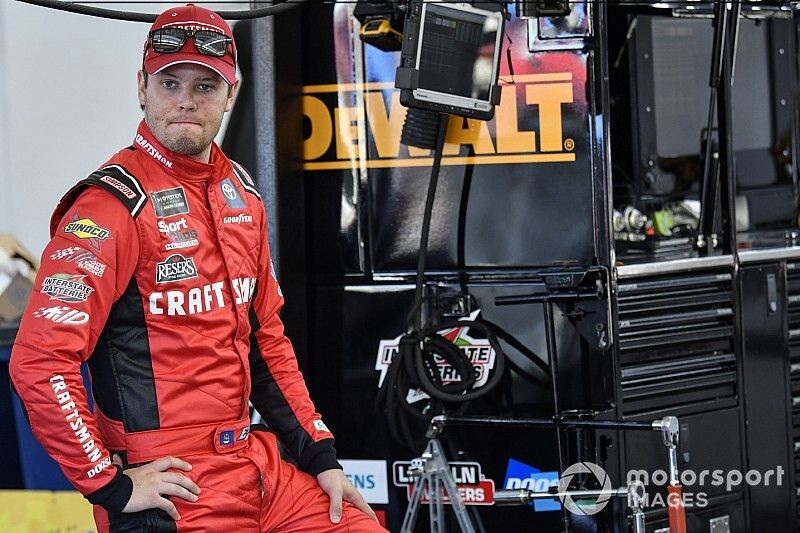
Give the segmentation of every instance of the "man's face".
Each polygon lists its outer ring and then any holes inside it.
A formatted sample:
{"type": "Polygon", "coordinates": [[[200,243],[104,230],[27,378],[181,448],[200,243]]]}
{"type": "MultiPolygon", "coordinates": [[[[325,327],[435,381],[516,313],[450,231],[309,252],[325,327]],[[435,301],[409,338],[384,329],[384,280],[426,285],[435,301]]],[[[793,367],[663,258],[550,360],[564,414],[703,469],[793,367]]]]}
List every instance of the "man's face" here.
{"type": "Polygon", "coordinates": [[[142,73],[138,73],[138,90],[139,102],[143,106],[146,123],[158,141],[172,151],[207,161],[209,147],[220,128],[224,113],[231,109],[239,81],[231,88],[219,74],[204,66],[188,63],[183,63],[169,67],[154,75],[148,76],[146,87],[142,73]]]}

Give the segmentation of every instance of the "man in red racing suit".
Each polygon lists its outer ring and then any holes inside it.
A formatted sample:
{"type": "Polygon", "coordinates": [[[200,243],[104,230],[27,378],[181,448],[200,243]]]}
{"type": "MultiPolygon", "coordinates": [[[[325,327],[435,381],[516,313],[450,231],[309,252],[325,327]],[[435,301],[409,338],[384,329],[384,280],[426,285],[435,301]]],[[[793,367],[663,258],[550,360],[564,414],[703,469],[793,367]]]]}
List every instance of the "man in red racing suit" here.
{"type": "Polygon", "coordinates": [[[139,75],[139,96],[145,115],[132,143],[64,195],[51,220],[51,241],[46,247],[30,303],[22,319],[10,362],[13,383],[24,404],[34,433],[76,488],[93,503],[99,531],[210,531],[228,527],[233,531],[382,531],[368,505],[347,480],[336,460],[333,437],[312,404],[278,314],[284,301],[270,261],[264,206],[251,178],[213,143],[224,112],[230,108],[239,81],[235,79],[235,46],[229,26],[216,14],[194,5],[166,10],[155,22],[148,37],[143,70],[139,75]],[[249,400],[256,407],[296,461],[297,467],[281,460],[273,432],[250,431],[249,400]],[[94,413],[89,410],[79,367],[88,361],[93,383],[94,413]]]}

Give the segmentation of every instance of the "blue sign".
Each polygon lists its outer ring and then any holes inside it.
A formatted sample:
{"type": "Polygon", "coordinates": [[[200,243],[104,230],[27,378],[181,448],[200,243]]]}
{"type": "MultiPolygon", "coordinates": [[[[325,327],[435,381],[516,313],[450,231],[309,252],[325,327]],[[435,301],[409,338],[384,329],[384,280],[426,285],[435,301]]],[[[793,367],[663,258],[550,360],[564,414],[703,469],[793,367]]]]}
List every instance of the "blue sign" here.
{"type": "Polygon", "coordinates": [[[228,431],[222,431],[220,434],[220,445],[229,445],[233,443],[234,439],[234,431],[230,430],[228,431]]]}
{"type": "MultiPolygon", "coordinates": [[[[522,488],[531,490],[535,492],[548,492],[551,487],[558,487],[559,479],[559,475],[557,471],[543,472],[539,469],[513,459],[509,459],[503,487],[506,489],[517,489],[522,488]]],[[[534,506],[535,511],[557,511],[561,510],[561,505],[558,499],[546,499],[536,500],[530,503],[534,506]]]]}

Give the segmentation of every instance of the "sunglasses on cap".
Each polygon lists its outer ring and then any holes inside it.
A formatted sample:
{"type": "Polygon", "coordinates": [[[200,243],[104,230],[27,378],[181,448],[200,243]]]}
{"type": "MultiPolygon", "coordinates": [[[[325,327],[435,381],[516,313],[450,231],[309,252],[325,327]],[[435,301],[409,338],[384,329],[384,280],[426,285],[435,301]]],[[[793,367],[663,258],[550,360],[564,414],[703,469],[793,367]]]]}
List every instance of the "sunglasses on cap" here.
{"type": "Polygon", "coordinates": [[[156,53],[174,53],[181,50],[189,36],[193,37],[197,50],[200,54],[216,57],[225,57],[228,45],[234,39],[221,33],[208,30],[192,30],[181,28],[162,28],[152,31],[149,35],[150,46],[156,53]]]}

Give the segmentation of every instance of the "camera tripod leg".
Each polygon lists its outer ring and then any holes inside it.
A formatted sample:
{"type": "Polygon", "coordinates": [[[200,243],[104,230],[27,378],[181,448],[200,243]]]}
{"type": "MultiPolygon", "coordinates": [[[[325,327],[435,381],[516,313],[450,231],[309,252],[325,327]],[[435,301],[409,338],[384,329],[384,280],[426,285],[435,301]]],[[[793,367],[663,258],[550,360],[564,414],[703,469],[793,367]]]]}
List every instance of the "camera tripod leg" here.
{"type": "Polygon", "coordinates": [[[401,529],[401,533],[411,533],[416,522],[424,491],[427,487],[429,498],[429,507],[430,529],[431,533],[445,533],[444,522],[444,506],[446,493],[462,533],[475,533],[475,529],[471,522],[464,503],[460,496],[455,480],[452,475],[441,445],[438,439],[432,437],[421,457],[412,461],[411,474],[416,477],[411,499],[408,506],[401,529]]]}

